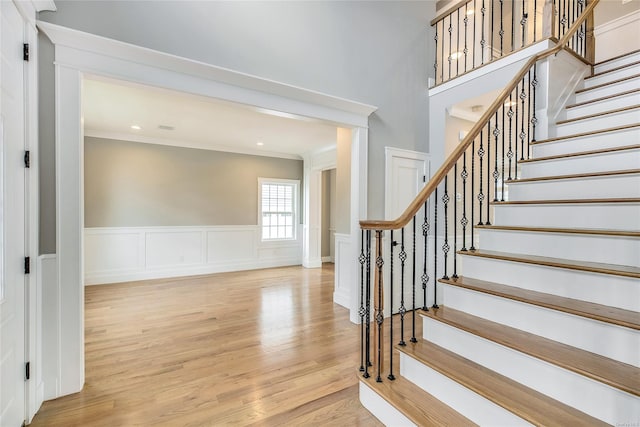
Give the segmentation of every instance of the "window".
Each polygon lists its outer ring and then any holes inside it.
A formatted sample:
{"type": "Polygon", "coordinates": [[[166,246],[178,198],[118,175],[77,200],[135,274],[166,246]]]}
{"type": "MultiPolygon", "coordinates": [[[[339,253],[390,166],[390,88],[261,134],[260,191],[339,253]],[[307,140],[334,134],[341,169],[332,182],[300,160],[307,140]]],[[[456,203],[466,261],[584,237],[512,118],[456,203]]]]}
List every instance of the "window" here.
{"type": "Polygon", "coordinates": [[[296,230],[298,206],[298,197],[299,181],[295,180],[275,179],[259,178],[259,222],[262,232],[262,240],[291,240],[296,239],[296,230]]]}

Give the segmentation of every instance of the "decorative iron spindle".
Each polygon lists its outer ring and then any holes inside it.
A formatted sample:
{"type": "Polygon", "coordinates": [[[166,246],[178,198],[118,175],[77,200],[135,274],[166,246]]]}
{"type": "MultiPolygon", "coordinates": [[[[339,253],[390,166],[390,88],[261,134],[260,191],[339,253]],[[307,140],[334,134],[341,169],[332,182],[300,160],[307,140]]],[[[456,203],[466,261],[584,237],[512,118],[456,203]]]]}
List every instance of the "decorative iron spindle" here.
{"type": "Polygon", "coordinates": [[[417,342],[416,333],[416,216],[414,216],[412,222],[413,241],[412,256],[412,336],[410,340],[411,342],[415,343],[417,342]]]}
{"type": "Polygon", "coordinates": [[[528,121],[525,116],[525,103],[527,96],[525,90],[525,79],[523,75],[521,86],[521,91],[519,96],[521,100],[521,110],[522,114],[520,138],[520,146],[521,155],[520,160],[525,160],[524,153],[524,143],[526,136],[525,127],[525,122],[529,122],[528,121]]]}
{"type": "Polygon", "coordinates": [[[399,312],[400,314],[401,328],[401,335],[399,345],[404,346],[407,344],[404,340],[404,319],[406,312],[404,297],[405,289],[405,263],[407,258],[407,254],[405,250],[405,232],[404,227],[401,230],[401,249],[399,254],[399,258],[401,263],[401,299],[399,312]]]}
{"type": "Polygon", "coordinates": [[[469,222],[467,218],[467,209],[466,211],[467,200],[466,196],[467,192],[467,180],[468,176],[467,167],[467,155],[466,150],[463,154],[463,168],[461,173],[461,177],[463,182],[463,193],[462,197],[463,205],[463,214],[460,223],[462,226],[462,245],[461,252],[467,252],[466,243],[466,228],[469,222]]]}
{"type": "Polygon", "coordinates": [[[537,0],[534,0],[533,7],[533,41],[536,42],[537,40],[537,0]]]}
{"type": "Polygon", "coordinates": [[[500,57],[504,55],[503,50],[504,27],[504,22],[503,15],[504,17],[503,8],[503,4],[504,0],[499,0],[500,6],[500,28],[499,32],[500,42],[500,57]]]}
{"type": "Polygon", "coordinates": [[[512,125],[514,113],[513,107],[512,92],[509,95],[509,109],[507,113],[509,120],[509,136],[508,140],[509,148],[507,153],[508,163],[508,173],[509,175],[507,180],[510,181],[512,180],[511,170],[512,172],[512,161],[514,154],[512,148],[512,134],[513,130],[512,125]]]}
{"type": "Polygon", "coordinates": [[[473,48],[472,63],[472,69],[475,69],[476,45],[476,29],[477,13],[476,0],[473,0],[473,35],[472,44],[473,48]]]}
{"type": "Polygon", "coordinates": [[[537,64],[534,64],[533,70],[533,80],[531,83],[532,90],[533,108],[533,114],[531,118],[532,132],[532,137],[531,141],[534,142],[536,141],[536,126],[538,122],[536,115],[536,89],[538,84],[537,75],[537,64]]]}
{"type": "Polygon", "coordinates": [[[518,125],[519,105],[518,101],[519,89],[519,85],[516,85],[515,92],[515,97],[514,101],[515,105],[515,129],[516,139],[514,143],[515,148],[514,159],[514,179],[517,179],[518,165],[518,136],[517,138],[518,132],[517,133],[518,125]]]}
{"type": "Polygon", "coordinates": [[[361,364],[359,369],[360,373],[365,371],[365,358],[365,350],[364,346],[365,340],[364,331],[365,325],[364,291],[365,285],[365,266],[366,258],[364,252],[365,240],[364,238],[365,234],[364,230],[361,230],[361,251],[358,259],[360,264],[360,276],[361,280],[360,287],[360,304],[358,313],[360,318],[360,339],[361,350],[360,354],[361,364]]]}
{"type": "Polygon", "coordinates": [[[389,305],[390,309],[389,324],[389,373],[387,377],[390,380],[395,380],[395,376],[393,374],[393,330],[394,332],[393,323],[393,310],[394,280],[394,261],[393,252],[394,246],[398,243],[394,241],[394,230],[390,230],[390,301],[389,305]]]}
{"type": "Polygon", "coordinates": [[[453,245],[453,272],[452,277],[457,279],[457,216],[457,177],[458,179],[457,167],[458,161],[454,165],[454,172],[453,179],[454,183],[453,200],[454,213],[453,216],[453,228],[454,232],[453,245]]]}
{"type": "Polygon", "coordinates": [[[483,210],[482,210],[484,198],[483,189],[483,160],[485,152],[483,145],[483,132],[481,129],[480,134],[480,145],[478,150],[479,166],[479,192],[477,197],[479,204],[479,221],[478,225],[483,225],[483,210]]]}
{"type": "Polygon", "coordinates": [[[471,245],[469,250],[473,251],[475,250],[474,241],[474,227],[475,221],[474,223],[475,202],[473,198],[473,195],[475,191],[475,139],[473,139],[471,147],[471,168],[472,166],[471,175],[471,223],[470,221],[471,229],[471,245]]]}
{"type": "Polygon", "coordinates": [[[433,274],[434,280],[434,302],[431,308],[439,308],[437,304],[437,258],[438,250],[437,246],[438,232],[437,219],[438,215],[438,191],[437,186],[434,190],[434,244],[434,270],[433,274]]]}
{"type": "Polygon", "coordinates": [[[448,205],[450,198],[448,192],[448,177],[449,176],[445,175],[444,180],[444,194],[442,198],[444,213],[444,243],[442,247],[443,254],[444,260],[444,272],[443,279],[449,279],[447,272],[447,265],[448,253],[450,249],[448,242],[448,205]]]}
{"type": "Polygon", "coordinates": [[[369,369],[371,365],[371,356],[370,352],[371,348],[371,330],[370,326],[371,322],[371,231],[367,229],[366,234],[366,288],[365,297],[365,342],[365,368],[363,376],[365,378],[370,378],[369,369]]]}
{"type": "Polygon", "coordinates": [[[459,65],[460,61],[459,59],[461,55],[460,54],[460,31],[459,27],[460,23],[460,8],[458,8],[457,10],[456,31],[456,44],[457,46],[455,54],[456,55],[455,59],[456,63],[456,76],[459,75],[459,65]]]}
{"type": "Polygon", "coordinates": [[[504,201],[505,173],[505,131],[504,133],[505,125],[505,108],[503,103],[501,108],[502,114],[502,119],[501,124],[502,128],[501,137],[502,142],[501,159],[501,175],[500,173],[502,187],[501,194],[501,201],[504,201]]]}
{"type": "Polygon", "coordinates": [[[384,314],[383,313],[383,270],[384,260],[382,256],[382,230],[376,230],[376,257],[377,279],[377,303],[375,309],[375,320],[377,324],[377,338],[376,342],[377,352],[377,373],[376,382],[382,382],[381,374],[382,372],[382,353],[383,331],[384,314]]]}
{"type": "Polygon", "coordinates": [[[430,229],[430,225],[428,219],[428,201],[425,201],[424,206],[424,221],[422,226],[423,240],[424,244],[423,251],[423,273],[421,277],[422,282],[423,294],[423,305],[422,309],[425,311],[428,311],[427,302],[427,287],[429,279],[427,272],[427,261],[428,247],[427,242],[430,229]]]}
{"type": "Polygon", "coordinates": [[[435,41],[435,52],[434,71],[434,77],[437,82],[438,72],[438,23],[436,23],[435,28],[434,43],[435,41]]]}
{"type": "Polygon", "coordinates": [[[492,2],[491,4],[491,10],[490,17],[491,23],[490,28],[491,32],[491,36],[490,41],[491,39],[490,50],[490,56],[489,61],[491,61],[495,58],[493,54],[495,42],[494,27],[494,10],[495,8],[492,2]]]}
{"type": "Polygon", "coordinates": [[[512,53],[515,49],[515,14],[515,4],[516,0],[511,0],[511,51],[512,53]]]}
{"type": "Polygon", "coordinates": [[[487,130],[487,137],[486,146],[487,150],[486,157],[486,166],[487,170],[486,177],[486,193],[487,202],[485,203],[486,209],[486,218],[485,225],[491,225],[490,220],[490,202],[489,204],[491,190],[490,183],[491,174],[490,172],[491,152],[491,133],[490,135],[491,127],[491,122],[489,120],[487,130]]]}
{"type": "Polygon", "coordinates": [[[452,25],[452,14],[449,14],[449,25],[448,29],[449,35],[449,48],[448,55],[449,53],[448,60],[448,78],[451,79],[451,63],[453,58],[452,49],[452,34],[453,30],[452,25]]]}
{"type": "Polygon", "coordinates": [[[531,122],[530,118],[532,117],[531,110],[532,104],[531,100],[533,99],[529,96],[531,89],[531,70],[529,70],[527,74],[527,89],[529,93],[527,96],[527,139],[526,154],[526,158],[529,159],[530,157],[530,144],[531,132],[530,125],[531,127],[531,122]]]}
{"type": "Polygon", "coordinates": [[[499,178],[498,163],[498,153],[499,139],[501,132],[499,125],[498,117],[498,113],[496,110],[495,119],[495,127],[493,133],[495,140],[495,153],[494,158],[495,162],[494,165],[494,169],[492,175],[494,179],[494,202],[498,201],[497,194],[498,196],[498,182],[499,178]]]}
{"type": "Polygon", "coordinates": [[[466,73],[467,67],[467,58],[468,50],[467,45],[468,23],[468,3],[465,3],[465,11],[463,20],[464,24],[464,51],[463,49],[464,57],[464,70],[466,73]]]}

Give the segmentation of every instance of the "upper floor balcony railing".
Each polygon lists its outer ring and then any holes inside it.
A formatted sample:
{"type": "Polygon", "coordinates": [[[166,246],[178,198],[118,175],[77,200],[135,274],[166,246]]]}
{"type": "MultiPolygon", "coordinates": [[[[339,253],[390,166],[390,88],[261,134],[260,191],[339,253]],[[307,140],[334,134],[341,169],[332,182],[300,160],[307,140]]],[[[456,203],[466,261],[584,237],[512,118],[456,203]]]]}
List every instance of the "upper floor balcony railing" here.
{"type": "MultiPolygon", "coordinates": [[[[435,30],[434,38],[435,46],[434,75],[436,86],[544,39],[550,38],[560,40],[586,7],[589,0],[471,0],[463,3],[458,3],[438,15],[431,23],[435,30]]],[[[583,23],[577,33],[571,37],[568,47],[587,62],[592,63],[592,38],[593,21],[589,20],[583,23]]]]}

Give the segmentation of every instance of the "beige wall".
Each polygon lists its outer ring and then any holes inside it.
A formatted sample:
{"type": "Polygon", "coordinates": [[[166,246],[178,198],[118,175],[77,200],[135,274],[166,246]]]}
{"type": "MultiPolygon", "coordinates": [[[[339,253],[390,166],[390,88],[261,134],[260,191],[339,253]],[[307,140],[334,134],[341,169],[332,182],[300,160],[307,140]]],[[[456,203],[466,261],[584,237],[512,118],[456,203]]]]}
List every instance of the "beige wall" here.
{"type": "Polygon", "coordinates": [[[87,137],[85,141],[85,227],[167,226],[204,225],[257,225],[258,177],[296,179],[303,181],[303,161],[293,160],[130,142],[87,137]]]}
{"type": "Polygon", "coordinates": [[[331,230],[335,228],[336,192],[336,169],[324,170],[322,176],[322,225],[321,231],[322,235],[321,240],[321,256],[324,257],[331,256],[333,252],[331,246],[331,230]]]}
{"type": "Polygon", "coordinates": [[[336,161],[337,165],[336,174],[336,233],[350,233],[350,192],[351,170],[351,129],[338,128],[337,133],[337,157],[336,161]]]}

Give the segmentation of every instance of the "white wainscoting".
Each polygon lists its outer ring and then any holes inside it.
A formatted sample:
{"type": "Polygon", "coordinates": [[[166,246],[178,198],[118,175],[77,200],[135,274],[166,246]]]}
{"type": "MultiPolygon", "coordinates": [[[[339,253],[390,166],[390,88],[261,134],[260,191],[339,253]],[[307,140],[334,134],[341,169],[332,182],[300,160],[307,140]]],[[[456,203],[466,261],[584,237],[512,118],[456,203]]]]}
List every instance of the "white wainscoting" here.
{"type": "Polygon", "coordinates": [[[639,49],[640,49],[640,30],[638,29],[640,24],[640,10],[637,10],[608,22],[600,25],[594,29],[594,33],[596,40],[595,60],[598,62],[620,55],[639,49]]]}
{"type": "Polygon", "coordinates": [[[183,226],[181,227],[137,227],[85,228],[85,284],[90,285],[159,278],[244,270],[302,264],[302,247],[300,238],[294,241],[262,242],[259,226],[183,226]]]}

